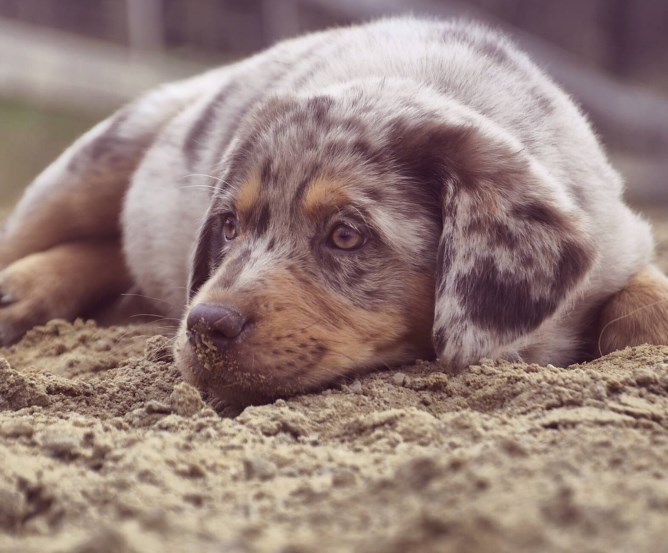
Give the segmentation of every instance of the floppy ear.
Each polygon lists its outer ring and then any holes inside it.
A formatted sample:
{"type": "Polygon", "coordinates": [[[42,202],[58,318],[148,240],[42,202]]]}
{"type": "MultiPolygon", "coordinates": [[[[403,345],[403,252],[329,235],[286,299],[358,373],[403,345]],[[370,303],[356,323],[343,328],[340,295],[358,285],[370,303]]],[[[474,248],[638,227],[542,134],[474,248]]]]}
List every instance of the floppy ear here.
{"type": "Polygon", "coordinates": [[[413,169],[421,172],[422,182],[440,195],[443,222],[437,255],[436,293],[433,338],[435,349],[440,358],[453,368],[465,366],[484,357],[492,357],[513,352],[513,343],[536,329],[556,312],[575,292],[593,263],[594,251],[575,207],[564,189],[534,160],[515,143],[496,129],[489,131],[475,125],[457,126],[437,125],[432,122],[426,132],[424,127],[402,133],[402,153],[410,158],[413,169]]]}

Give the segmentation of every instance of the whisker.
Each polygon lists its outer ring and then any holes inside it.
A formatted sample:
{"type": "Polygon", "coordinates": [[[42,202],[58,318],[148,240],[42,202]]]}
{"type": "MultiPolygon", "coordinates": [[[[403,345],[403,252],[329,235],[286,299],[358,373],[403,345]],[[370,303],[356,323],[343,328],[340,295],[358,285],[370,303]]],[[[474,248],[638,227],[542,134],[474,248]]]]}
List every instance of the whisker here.
{"type": "Polygon", "coordinates": [[[187,185],[181,185],[181,188],[197,188],[207,190],[214,192],[217,191],[217,187],[212,185],[200,184],[191,184],[187,185]]]}
{"type": "Polygon", "coordinates": [[[175,321],[180,324],[181,318],[165,317],[159,314],[147,313],[139,313],[137,314],[133,314],[128,318],[147,317],[154,317],[156,318],[155,322],[162,321],[175,321]]]}
{"type": "Polygon", "coordinates": [[[366,218],[359,208],[353,205],[349,206],[357,213],[365,224],[366,225],[368,225],[367,219],[366,218]]]}
{"type": "MultiPolygon", "coordinates": [[[[118,335],[114,337],[114,340],[121,341],[127,338],[130,334],[134,334],[137,337],[144,338],[148,338],[157,334],[161,332],[173,331],[175,329],[169,328],[165,328],[153,326],[149,329],[144,327],[131,325],[132,327],[125,330],[118,335]],[[140,333],[136,330],[140,328],[144,329],[140,333]]],[[[166,337],[172,342],[173,338],[166,337]]]]}
{"type": "Polygon", "coordinates": [[[605,332],[608,328],[612,324],[629,317],[635,314],[644,310],[649,309],[658,305],[668,302],[668,299],[661,299],[654,302],[644,306],[635,309],[630,312],[625,314],[610,321],[604,325],[600,332],[597,345],[599,353],[599,357],[603,355],[602,348],[602,339],[605,332]]]}
{"type": "Polygon", "coordinates": [[[203,173],[191,173],[193,174],[188,174],[183,176],[183,178],[198,177],[204,177],[213,179],[221,183],[226,184],[228,183],[223,179],[219,177],[215,177],[215,176],[203,173]]]}
{"type": "Polygon", "coordinates": [[[124,293],[120,295],[122,296],[131,297],[136,297],[143,298],[167,304],[171,307],[175,307],[175,305],[168,301],[163,299],[150,296],[144,294],[136,293],[124,293]]]}

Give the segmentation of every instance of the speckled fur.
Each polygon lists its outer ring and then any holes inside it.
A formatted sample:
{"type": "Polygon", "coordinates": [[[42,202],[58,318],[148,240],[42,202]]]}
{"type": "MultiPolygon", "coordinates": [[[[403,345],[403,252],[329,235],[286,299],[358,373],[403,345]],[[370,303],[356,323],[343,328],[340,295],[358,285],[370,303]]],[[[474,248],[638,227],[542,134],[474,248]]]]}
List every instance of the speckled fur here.
{"type": "Polygon", "coordinates": [[[621,177],[612,169],[587,122],[569,98],[503,36],[474,24],[400,18],[318,33],[282,43],[248,60],[152,91],[88,133],[36,180],[10,220],[0,254],[0,267],[66,240],[114,235],[120,220],[123,250],[133,281],[164,315],[181,319],[192,304],[223,302],[251,316],[253,329],[220,358],[218,372],[207,353],[206,369],[196,358],[204,354],[186,341],[184,324],[177,337],[176,355],[186,379],[196,383],[216,401],[233,396],[266,397],[317,388],[339,376],[436,355],[456,369],[485,356],[564,364],[583,358],[591,312],[650,263],[653,245],[648,225],[623,204],[621,177]],[[370,239],[358,253],[336,254],[323,247],[328,230],[339,219],[361,229],[370,239]],[[221,238],[221,217],[234,211],[240,194],[251,199],[237,239],[227,244],[221,238]],[[334,210],[310,206],[316,217],[306,215],[306,204],[318,197],[344,199],[334,210]],[[76,195],[78,211],[66,205],[76,195]]]}

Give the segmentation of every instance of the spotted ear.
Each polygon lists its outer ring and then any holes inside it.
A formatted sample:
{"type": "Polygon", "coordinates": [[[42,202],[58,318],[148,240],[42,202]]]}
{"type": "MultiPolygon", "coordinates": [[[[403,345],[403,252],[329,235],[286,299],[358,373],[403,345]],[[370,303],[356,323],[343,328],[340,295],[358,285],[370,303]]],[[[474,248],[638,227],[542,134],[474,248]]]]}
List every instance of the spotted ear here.
{"type": "Polygon", "coordinates": [[[482,358],[515,354],[522,339],[551,317],[574,295],[593,263],[594,251],[576,207],[562,185],[556,181],[512,139],[495,129],[490,132],[474,125],[454,127],[434,125],[428,132],[419,134],[404,133],[403,150],[413,151],[412,163],[422,174],[423,182],[439,193],[442,210],[442,232],[438,246],[433,340],[436,352],[443,361],[453,368],[465,366],[482,358]]]}

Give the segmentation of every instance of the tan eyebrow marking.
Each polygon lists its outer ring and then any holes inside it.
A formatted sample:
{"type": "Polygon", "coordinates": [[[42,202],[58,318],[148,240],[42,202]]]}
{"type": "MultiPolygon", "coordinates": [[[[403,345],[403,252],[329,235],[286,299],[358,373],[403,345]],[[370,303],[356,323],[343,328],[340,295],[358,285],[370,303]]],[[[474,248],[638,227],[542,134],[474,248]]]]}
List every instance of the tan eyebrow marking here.
{"type": "Polygon", "coordinates": [[[243,217],[249,216],[258,202],[261,190],[261,180],[258,172],[254,172],[238,188],[236,196],[236,208],[239,215],[243,217]]]}
{"type": "Polygon", "coordinates": [[[320,216],[324,213],[333,211],[351,202],[342,182],[328,177],[316,177],[309,185],[304,196],[302,204],[303,209],[307,216],[314,218],[320,216]]]}

